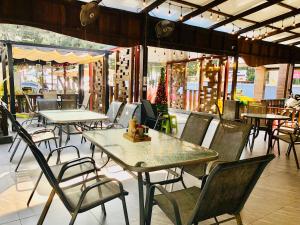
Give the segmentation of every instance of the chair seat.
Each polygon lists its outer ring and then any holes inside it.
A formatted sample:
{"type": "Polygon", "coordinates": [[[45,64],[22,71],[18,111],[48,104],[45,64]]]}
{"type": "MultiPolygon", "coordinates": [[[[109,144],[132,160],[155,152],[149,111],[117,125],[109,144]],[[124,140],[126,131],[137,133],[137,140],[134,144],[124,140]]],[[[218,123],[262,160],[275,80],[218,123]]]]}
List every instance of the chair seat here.
{"type": "Polygon", "coordinates": [[[32,135],[32,139],[34,143],[38,143],[43,141],[52,140],[50,139],[55,139],[58,138],[54,136],[56,135],[53,134],[53,132],[48,131],[50,132],[46,132],[34,134],[32,135]]]}
{"type": "Polygon", "coordinates": [[[82,128],[80,126],[71,124],[69,125],[63,126],[63,132],[67,134],[81,134],[82,132],[82,128]]]}
{"type": "MultiPolygon", "coordinates": [[[[196,187],[193,187],[185,189],[169,193],[176,201],[178,205],[181,218],[182,224],[185,225],[187,224],[189,219],[191,218],[193,210],[196,205],[198,198],[201,192],[200,188],[196,187]]],[[[164,195],[160,194],[162,195],[156,195],[154,198],[156,202],[162,210],[174,224],[178,224],[176,222],[174,211],[172,205],[168,199],[164,195]]]]}
{"type": "Polygon", "coordinates": [[[198,179],[202,178],[205,174],[206,166],[206,164],[196,164],[198,165],[193,165],[185,166],[183,169],[183,171],[193,176],[198,178],[198,179]]]}
{"type": "MultiPolygon", "coordinates": [[[[94,171],[94,167],[92,163],[82,163],[82,164],[75,166],[65,171],[63,178],[62,176],[62,181],[66,181],[90,172],[92,172],[94,171]]],[[[50,167],[56,179],[57,178],[58,178],[60,172],[65,163],[60,164],[54,165],[50,167]]],[[[66,163],[68,163],[67,161],[66,163]]]]}
{"type": "MultiPolygon", "coordinates": [[[[281,134],[283,135],[274,135],[274,137],[285,142],[290,143],[291,143],[290,135],[286,134],[281,134]]],[[[296,136],[292,134],[292,137],[295,144],[300,143],[300,137],[296,136]]]]}
{"type": "MultiPolygon", "coordinates": [[[[120,188],[117,184],[113,182],[109,182],[94,188],[88,192],[85,198],[84,199],[80,209],[79,212],[83,212],[88,210],[96,206],[97,205],[102,204],[115,198],[121,196],[120,188]]],[[[66,198],[66,199],[71,207],[70,211],[74,211],[76,208],[80,199],[82,193],[85,189],[87,187],[105,179],[107,177],[103,176],[99,176],[99,179],[94,178],[89,180],[80,182],[62,189],[63,192],[66,198]]],[[[126,196],[129,192],[123,192],[126,196]]]]}

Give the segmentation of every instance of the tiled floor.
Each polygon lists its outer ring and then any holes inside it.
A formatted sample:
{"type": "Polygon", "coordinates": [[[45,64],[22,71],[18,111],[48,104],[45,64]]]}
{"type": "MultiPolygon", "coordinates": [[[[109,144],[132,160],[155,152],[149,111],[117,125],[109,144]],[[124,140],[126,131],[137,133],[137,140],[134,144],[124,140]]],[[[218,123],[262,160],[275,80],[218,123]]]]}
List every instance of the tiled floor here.
{"type": "MultiPolygon", "coordinates": [[[[267,168],[258,183],[246,204],[242,212],[242,217],[244,224],[253,225],[300,225],[300,171],[297,170],[293,157],[289,159],[285,157],[284,152],[286,145],[282,144],[282,155],[275,158],[267,168]]],[[[36,193],[29,208],[26,207],[26,202],[38,173],[38,166],[34,161],[33,157],[30,152],[27,153],[18,173],[13,172],[21,153],[20,150],[11,164],[9,162],[10,155],[7,151],[10,145],[0,145],[0,225],[35,225],[49,194],[50,188],[47,182],[43,180],[36,193]]],[[[104,219],[100,208],[96,208],[85,213],[80,214],[77,219],[76,224],[85,225],[103,224],[104,225],[119,225],[124,224],[123,213],[121,205],[119,200],[114,200],[106,205],[107,215],[104,219]]],[[[127,201],[130,220],[130,224],[138,225],[138,210],[137,181],[112,162],[102,171],[107,175],[121,180],[129,194],[127,201]]],[[[56,199],[51,207],[44,223],[46,225],[65,225],[69,223],[70,216],[60,200],[56,199]]],[[[249,149],[244,149],[243,158],[260,155],[265,153],[266,144],[261,135],[255,145],[253,154],[250,154],[249,149]]],[[[167,225],[171,223],[157,207],[154,211],[152,224],[157,225],[167,225]]],[[[90,155],[89,143],[80,144],[80,136],[71,136],[71,143],[79,147],[82,155],[90,155]]],[[[216,122],[208,131],[208,135],[204,142],[204,146],[208,146],[215,128],[216,122]]],[[[200,185],[199,181],[186,175],[187,185],[200,185]]],[[[180,131],[187,116],[179,116],[180,131]]],[[[100,165],[102,161],[100,154],[96,154],[96,160],[100,165]]],[[[155,176],[160,177],[164,177],[164,173],[156,173],[155,176]]],[[[48,150],[42,145],[41,146],[46,155],[48,150]]],[[[64,157],[71,158],[73,154],[65,154],[64,157]]],[[[200,224],[208,224],[214,221],[206,221],[200,224]]],[[[225,224],[236,224],[234,220],[225,224]]],[[[179,183],[175,188],[182,188],[179,183]]]]}

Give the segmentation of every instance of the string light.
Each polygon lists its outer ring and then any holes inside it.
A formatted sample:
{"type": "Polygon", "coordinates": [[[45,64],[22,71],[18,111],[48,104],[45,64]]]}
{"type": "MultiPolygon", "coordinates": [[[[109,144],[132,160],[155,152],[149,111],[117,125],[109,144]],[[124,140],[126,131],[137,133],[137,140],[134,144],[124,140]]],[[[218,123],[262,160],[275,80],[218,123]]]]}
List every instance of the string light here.
{"type": "Polygon", "coordinates": [[[201,18],[203,18],[203,14],[201,13],[200,17],[201,15],[201,18]]]}
{"type": "Polygon", "coordinates": [[[232,26],[232,30],[231,34],[234,34],[235,30],[234,29],[235,27],[233,22],[232,24],[233,28],[232,26]]]}
{"type": "MultiPolygon", "coordinates": [[[[218,13],[217,20],[218,21],[220,21],[220,15],[218,13]]],[[[220,12],[220,9],[217,10],[220,12]]]]}
{"type": "Polygon", "coordinates": [[[252,40],[255,40],[254,31],[253,29],[252,34],[252,40]]]}
{"type": "Polygon", "coordinates": [[[159,10],[159,6],[157,6],[156,8],[157,12],[159,10]]]}
{"type": "Polygon", "coordinates": [[[143,6],[146,6],[146,0],[143,0],[143,6]]]}
{"type": "Polygon", "coordinates": [[[294,16],[293,25],[295,28],[296,24],[296,16],[294,16]]]}
{"type": "Polygon", "coordinates": [[[182,7],[181,5],[181,9],[180,20],[184,19],[183,18],[182,11],[182,7]]]}
{"type": "Polygon", "coordinates": [[[241,37],[241,35],[238,35],[238,39],[242,38],[241,37]]]}
{"type": "Polygon", "coordinates": [[[164,48],[164,53],[162,54],[166,55],[165,49],[164,48]]]}
{"type": "Polygon", "coordinates": [[[213,17],[213,15],[211,11],[210,18],[211,20],[213,17]]]}
{"type": "Polygon", "coordinates": [[[245,39],[247,42],[248,38],[248,34],[246,34],[246,37],[245,39]]]}
{"type": "Polygon", "coordinates": [[[183,52],[181,50],[181,56],[183,56],[183,52]]]}
{"type": "Polygon", "coordinates": [[[259,34],[258,39],[261,39],[262,37],[261,27],[259,30],[259,34]]]}
{"type": "Polygon", "coordinates": [[[284,21],[282,19],[282,24],[281,28],[283,31],[284,27],[284,22],[283,24],[284,21]]]}
{"type": "Polygon", "coordinates": [[[176,54],[175,50],[173,53],[174,57],[176,54]]]}
{"type": "Polygon", "coordinates": [[[171,13],[171,3],[169,3],[169,9],[168,14],[170,17],[171,13]]]}
{"type": "Polygon", "coordinates": [[[265,32],[264,36],[267,37],[268,35],[268,28],[267,26],[265,32]]]}
{"type": "Polygon", "coordinates": [[[154,53],[156,53],[156,47],[154,50],[154,53]]]}

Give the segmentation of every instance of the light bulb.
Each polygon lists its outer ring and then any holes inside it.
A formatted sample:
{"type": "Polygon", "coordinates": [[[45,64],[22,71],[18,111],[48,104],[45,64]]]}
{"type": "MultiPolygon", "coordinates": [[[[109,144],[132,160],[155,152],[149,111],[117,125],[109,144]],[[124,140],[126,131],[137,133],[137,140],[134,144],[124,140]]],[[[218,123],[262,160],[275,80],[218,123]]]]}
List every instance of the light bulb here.
{"type": "Polygon", "coordinates": [[[212,13],[211,11],[210,18],[211,20],[213,17],[212,13]]]}

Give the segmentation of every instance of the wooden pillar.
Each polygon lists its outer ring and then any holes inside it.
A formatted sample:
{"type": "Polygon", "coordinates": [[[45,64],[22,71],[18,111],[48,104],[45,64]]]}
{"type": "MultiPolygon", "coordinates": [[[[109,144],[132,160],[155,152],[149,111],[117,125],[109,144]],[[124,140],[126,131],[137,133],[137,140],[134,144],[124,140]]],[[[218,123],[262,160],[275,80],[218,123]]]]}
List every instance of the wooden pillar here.
{"type": "Polygon", "coordinates": [[[14,71],[13,60],[12,49],[12,45],[9,43],[7,43],[7,57],[8,61],[9,77],[10,95],[10,109],[11,113],[15,116],[16,111],[15,108],[15,96],[14,79],[14,71]]]}
{"type": "Polygon", "coordinates": [[[94,87],[93,80],[93,65],[91,62],[89,65],[89,90],[92,96],[91,98],[90,105],[90,110],[93,110],[93,102],[94,98],[93,87],[94,89],[93,85],[94,87]]]}
{"type": "Polygon", "coordinates": [[[4,93],[3,100],[7,105],[8,103],[8,94],[7,83],[7,79],[6,62],[7,58],[6,57],[6,52],[5,47],[3,47],[1,55],[2,66],[2,70],[3,76],[2,74],[3,80],[3,89],[4,93]]]}
{"type": "Polygon", "coordinates": [[[79,80],[79,103],[81,104],[84,98],[84,88],[83,90],[84,86],[84,65],[82,64],[80,64],[78,68],[79,80]]]}
{"type": "Polygon", "coordinates": [[[108,110],[110,101],[109,90],[109,54],[105,54],[105,55],[103,59],[103,82],[104,88],[103,92],[104,96],[104,105],[103,107],[105,114],[108,110]]]}
{"type": "Polygon", "coordinates": [[[66,69],[66,64],[63,64],[63,71],[64,81],[63,86],[64,94],[66,94],[66,84],[67,86],[66,82],[67,84],[66,80],[67,76],[66,78],[66,72],[67,74],[66,69]]]}
{"type": "Polygon", "coordinates": [[[263,99],[264,99],[265,89],[266,72],[266,68],[264,66],[260,66],[255,68],[255,72],[254,89],[254,98],[259,101],[263,99]]]}
{"type": "Polygon", "coordinates": [[[291,88],[292,84],[294,65],[292,64],[280,64],[279,68],[279,72],[278,76],[277,85],[276,98],[286,98],[289,94],[289,89],[291,88]]]}
{"type": "Polygon", "coordinates": [[[148,60],[148,47],[145,45],[143,45],[142,50],[142,62],[143,60],[142,66],[141,87],[141,94],[140,98],[142,99],[146,99],[147,97],[147,78],[148,60]]]}
{"type": "Polygon", "coordinates": [[[225,70],[224,85],[224,89],[223,104],[224,106],[224,101],[227,100],[228,90],[228,85],[229,69],[229,58],[228,56],[225,64],[225,70]]]}
{"type": "Polygon", "coordinates": [[[138,102],[139,100],[139,92],[140,70],[140,46],[136,46],[134,49],[134,102],[138,102]]]}
{"type": "Polygon", "coordinates": [[[232,81],[231,96],[231,100],[234,100],[235,98],[236,91],[237,81],[238,65],[238,60],[239,58],[237,53],[234,57],[233,68],[232,81]]]}

